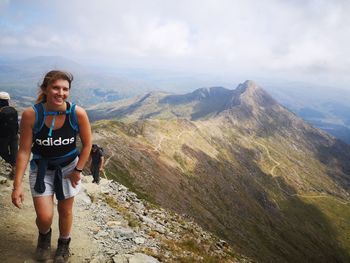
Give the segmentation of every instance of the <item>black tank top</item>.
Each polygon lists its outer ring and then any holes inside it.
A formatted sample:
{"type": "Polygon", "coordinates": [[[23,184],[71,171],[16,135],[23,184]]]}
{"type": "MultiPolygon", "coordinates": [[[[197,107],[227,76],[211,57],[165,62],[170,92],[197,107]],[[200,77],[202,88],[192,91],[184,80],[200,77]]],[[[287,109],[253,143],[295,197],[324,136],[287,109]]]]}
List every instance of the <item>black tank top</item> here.
{"type": "MultiPolygon", "coordinates": [[[[34,154],[38,154],[45,158],[51,158],[63,156],[76,149],[76,137],[77,133],[71,126],[69,120],[69,116],[66,114],[64,123],[62,127],[58,129],[53,130],[51,138],[48,135],[50,129],[44,124],[42,128],[33,138],[32,153],[34,154]]],[[[67,103],[67,107],[71,107],[69,103],[67,103]]]]}

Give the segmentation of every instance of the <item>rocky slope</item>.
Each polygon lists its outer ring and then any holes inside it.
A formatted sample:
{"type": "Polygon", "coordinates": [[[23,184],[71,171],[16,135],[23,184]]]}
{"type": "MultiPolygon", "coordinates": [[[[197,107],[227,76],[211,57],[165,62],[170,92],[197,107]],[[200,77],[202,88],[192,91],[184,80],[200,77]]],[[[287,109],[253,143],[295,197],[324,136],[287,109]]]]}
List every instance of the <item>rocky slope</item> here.
{"type": "Polygon", "coordinates": [[[140,196],[162,206],[193,217],[202,227],[215,233],[225,239],[241,253],[261,262],[346,262],[350,260],[349,222],[350,218],[349,193],[350,180],[349,147],[321,131],[312,127],[280,105],[268,94],[251,81],[247,81],[232,91],[219,88],[199,90],[182,96],[151,94],[122,105],[105,105],[103,109],[95,109],[89,112],[95,117],[114,116],[120,120],[96,122],[94,126],[94,140],[105,147],[108,159],[107,176],[128,186],[140,196]]]}
{"type": "MultiPolygon", "coordinates": [[[[83,177],[83,189],[77,197],[74,209],[75,217],[72,239],[72,253],[71,262],[83,262],[146,263],[169,262],[253,262],[247,258],[235,253],[226,242],[205,231],[192,221],[166,210],[152,206],[148,202],[138,199],[135,194],[119,183],[103,179],[99,185],[90,183],[92,177],[83,177]]],[[[10,167],[0,159],[0,200],[2,215],[0,219],[0,229],[2,236],[0,243],[1,262],[34,262],[33,257],[36,239],[35,214],[30,198],[29,185],[24,183],[26,200],[23,209],[19,210],[11,204],[10,199],[12,181],[7,178],[10,171],[10,167]]],[[[54,239],[57,239],[57,217],[53,227],[54,239]]]]}

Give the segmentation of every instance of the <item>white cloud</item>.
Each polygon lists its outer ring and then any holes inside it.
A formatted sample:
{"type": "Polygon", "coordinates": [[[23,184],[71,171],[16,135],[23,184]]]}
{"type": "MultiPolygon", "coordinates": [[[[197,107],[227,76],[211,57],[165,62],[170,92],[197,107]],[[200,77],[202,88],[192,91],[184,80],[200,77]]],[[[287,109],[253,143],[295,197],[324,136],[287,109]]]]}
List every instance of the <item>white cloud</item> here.
{"type": "Polygon", "coordinates": [[[0,30],[0,49],[4,52],[16,45],[17,48],[40,54],[41,49],[55,53],[74,54],[78,57],[94,57],[102,60],[131,61],[169,67],[176,66],[186,68],[197,68],[216,71],[224,70],[229,71],[239,70],[263,73],[281,71],[299,74],[319,74],[347,72],[350,64],[350,33],[349,2],[338,0],[330,1],[324,0],[292,1],[270,0],[248,0],[244,1],[232,0],[192,0],[162,1],[158,0],[140,1],[114,1],[110,0],[92,1],[75,0],[68,3],[63,1],[31,1],[30,9],[24,1],[0,1],[0,10],[7,9],[6,14],[0,21],[2,26],[0,30]]]}

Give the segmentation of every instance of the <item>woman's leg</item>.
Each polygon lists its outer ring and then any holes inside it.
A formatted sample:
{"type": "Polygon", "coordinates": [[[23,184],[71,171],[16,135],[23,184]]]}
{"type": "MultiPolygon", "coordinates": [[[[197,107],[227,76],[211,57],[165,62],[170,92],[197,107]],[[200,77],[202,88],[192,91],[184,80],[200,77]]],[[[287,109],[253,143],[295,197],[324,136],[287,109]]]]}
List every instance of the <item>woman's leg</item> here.
{"type": "Polygon", "coordinates": [[[59,216],[59,225],[60,237],[69,237],[72,228],[73,216],[73,209],[74,197],[73,197],[63,200],[59,200],[58,203],[57,207],[59,216]]]}
{"type": "Polygon", "coordinates": [[[52,224],[53,216],[54,212],[53,211],[54,204],[53,206],[53,195],[49,196],[43,196],[33,197],[34,206],[36,211],[37,219],[36,217],[36,222],[39,232],[43,234],[47,233],[50,229],[52,224]]]}
{"type": "Polygon", "coordinates": [[[36,259],[40,261],[46,260],[50,258],[51,254],[51,232],[52,234],[51,228],[53,217],[53,196],[40,196],[38,197],[33,197],[34,206],[37,214],[36,222],[39,232],[36,251],[36,259]]]}
{"type": "Polygon", "coordinates": [[[54,262],[58,262],[60,263],[67,262],[69,258],[70,254],[69,248],[70,240],[71,242],[70,233],[72,228],[73,214],[72,210],[73,208],[74,197],[72,197],[67,199],[58,201],[58,205],[57,207],[59,215],[59,225],[60,237],[58,241],[57,249],[55,254],[55,258],[54,262]]]}

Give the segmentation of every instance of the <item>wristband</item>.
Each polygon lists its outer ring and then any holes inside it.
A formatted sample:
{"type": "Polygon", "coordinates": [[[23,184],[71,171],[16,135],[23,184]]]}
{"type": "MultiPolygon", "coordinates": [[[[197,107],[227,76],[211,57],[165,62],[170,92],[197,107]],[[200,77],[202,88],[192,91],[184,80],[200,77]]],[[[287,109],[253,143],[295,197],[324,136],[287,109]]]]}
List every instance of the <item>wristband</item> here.
{"type": "Polygon", "coordinates": [[[79,168],[75,167],[74,170],[81,173],[82,172],[84,171],[81,169],[77,169],[79,168]]]}

